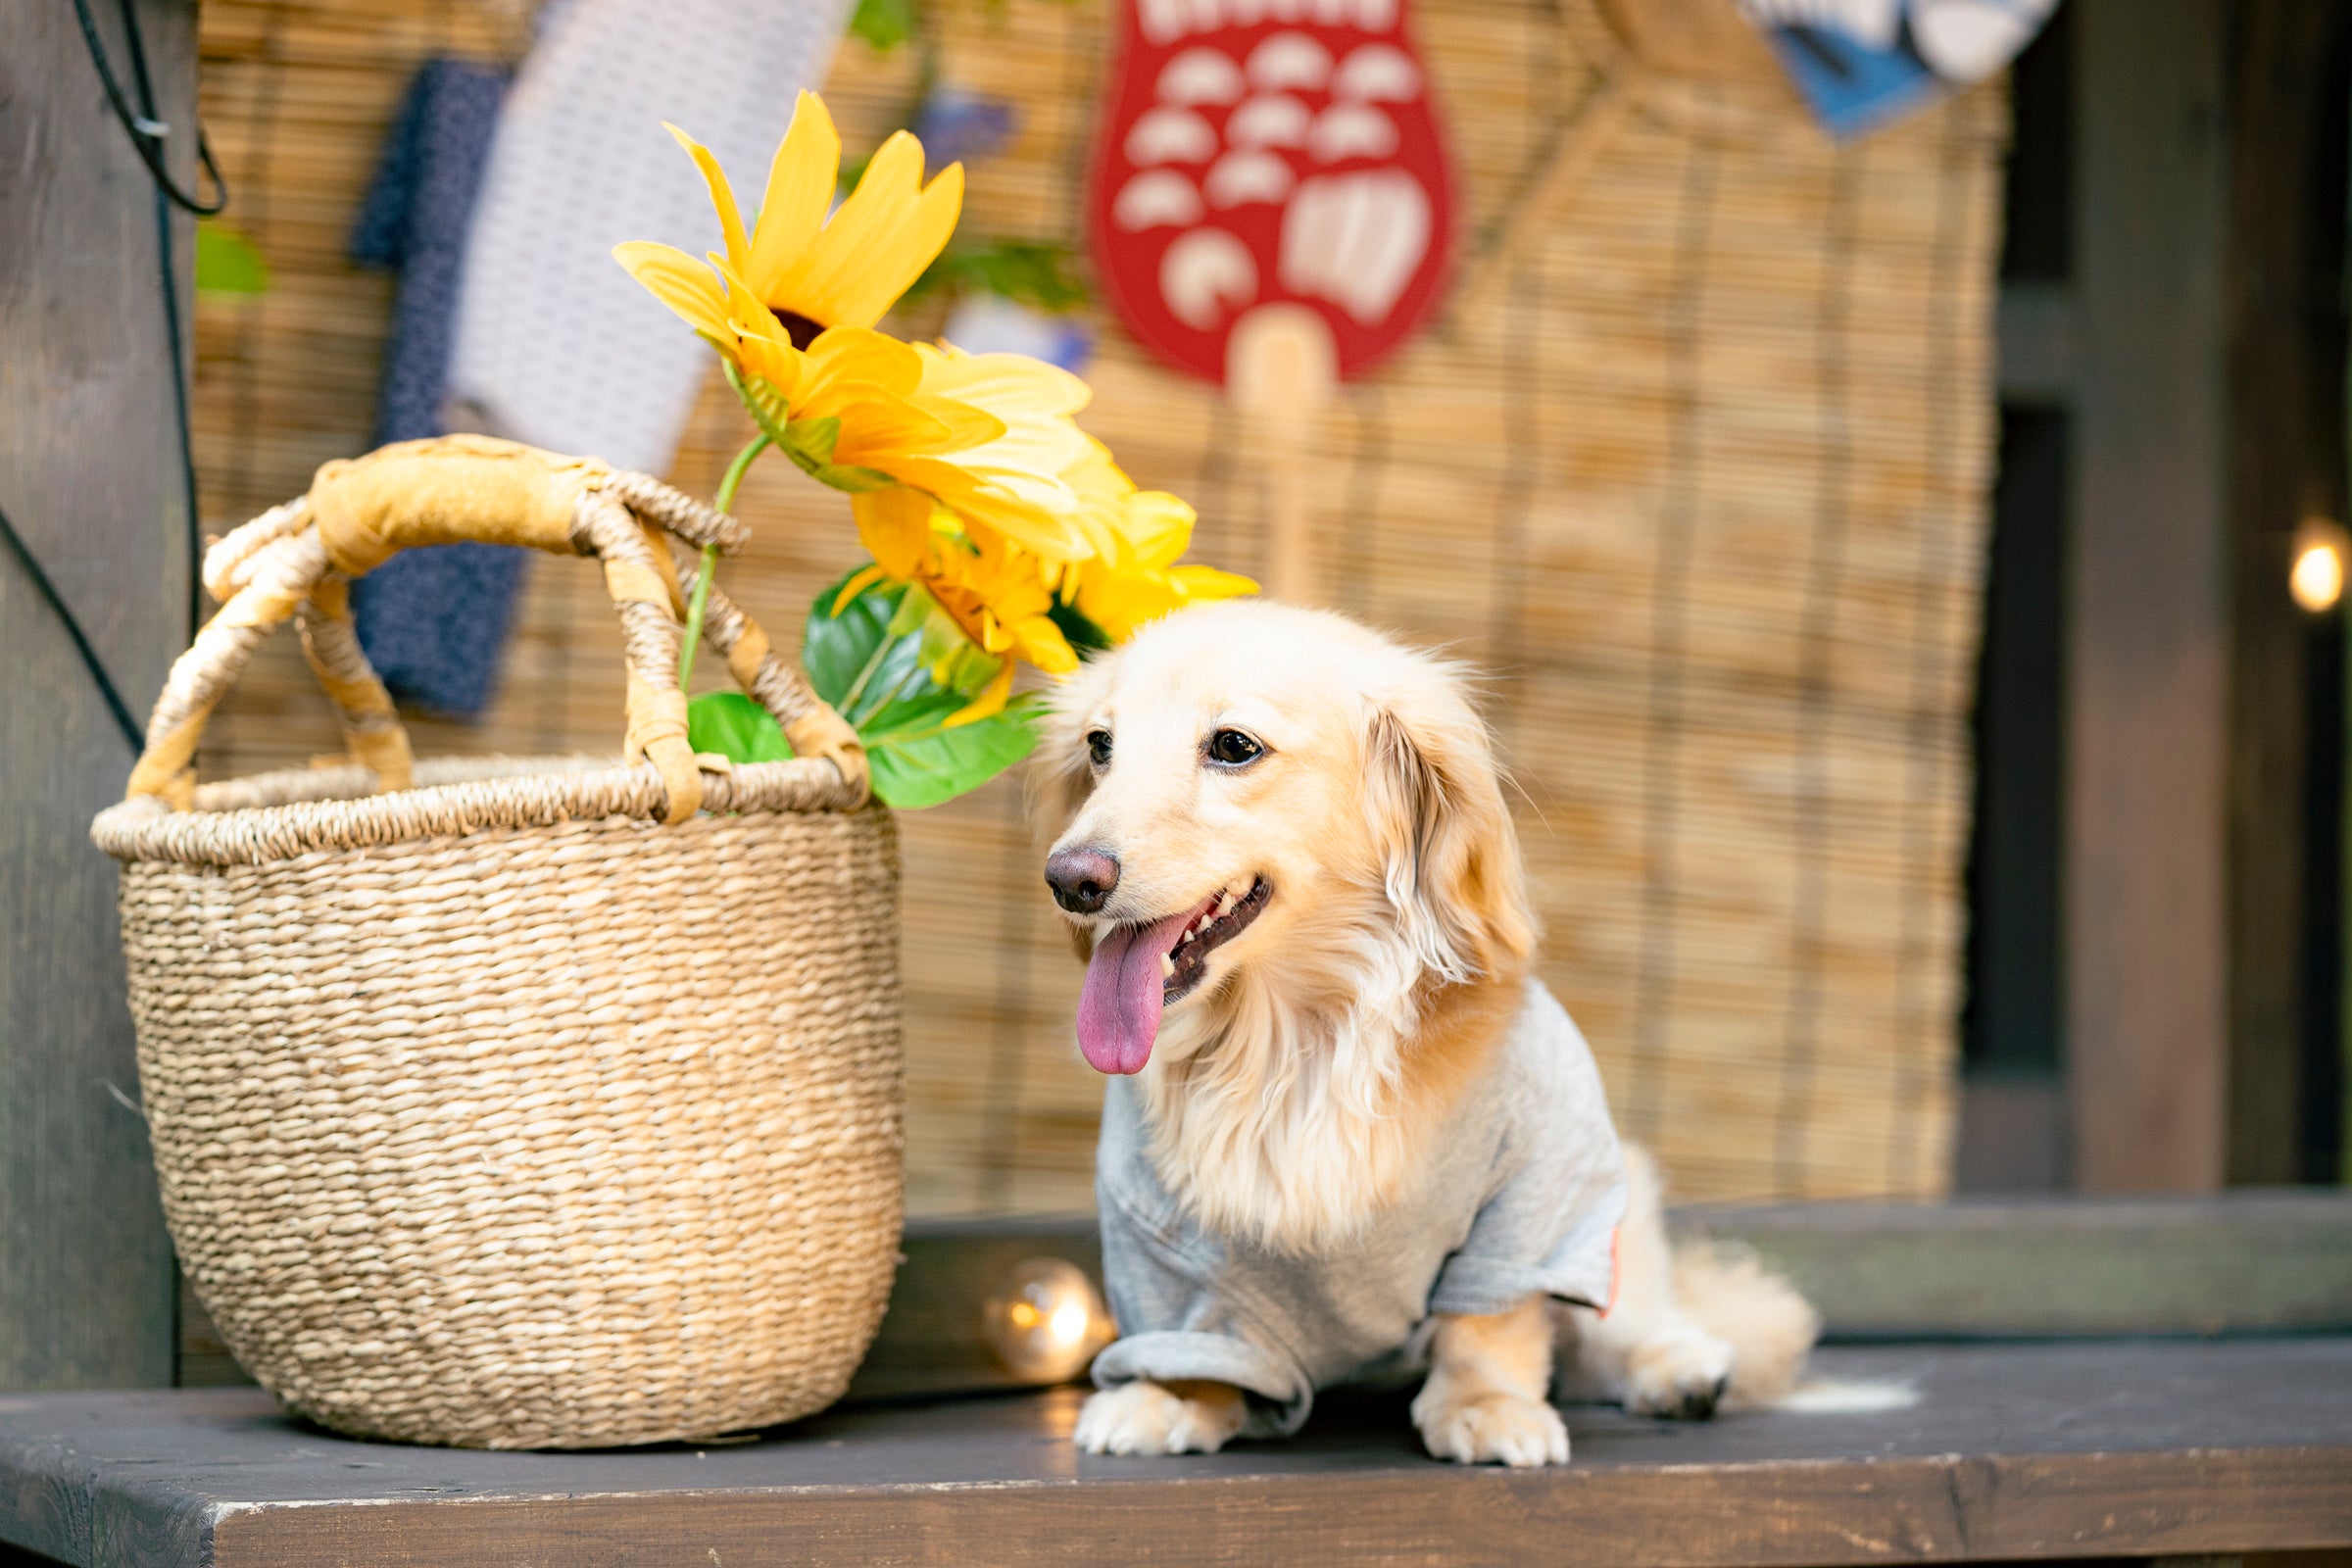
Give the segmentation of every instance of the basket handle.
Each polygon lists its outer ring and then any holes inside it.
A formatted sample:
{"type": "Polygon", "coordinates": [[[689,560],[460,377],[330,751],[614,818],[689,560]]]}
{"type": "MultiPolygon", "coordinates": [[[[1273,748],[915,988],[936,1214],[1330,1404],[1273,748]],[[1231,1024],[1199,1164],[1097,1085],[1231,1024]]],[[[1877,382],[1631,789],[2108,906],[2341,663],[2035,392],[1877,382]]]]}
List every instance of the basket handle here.
{"type": "MultiPolygon", "coordinates": [[[[215,546],[206,563],[207,586],[225,603],[175,663],[149,720],[146,748],[132,771],[126,795],[154,797],[184,809],[193,798],[192,759],[210,714],[270,630],[301,612],[306,655],[337,707],[353,757],[377,772],[380,790],[407,787],[411,772],[409,743],[385,689],[360,651],[349,616],[348,582],[403,549],[467,540],[599,557],[622,625],[628,678],[626,755],[651,760],[666,787],[665,822],[683,821],[700,808],[701,771],[687,740],[686,698],[676,683],[682,604],[673,563],[659,530],[732,554],[747,540],[742,524],[648,477],[493,438],[466,435],[405,443],[321,466],[307,497],[265,514],[215,546]]],[[[855,733],[773,650],[753,620],[714,590],[706,625],[740,682],[778,718],[800,757],[824,757],[860,795],[868,785],[864,755],[855,733]]]]}

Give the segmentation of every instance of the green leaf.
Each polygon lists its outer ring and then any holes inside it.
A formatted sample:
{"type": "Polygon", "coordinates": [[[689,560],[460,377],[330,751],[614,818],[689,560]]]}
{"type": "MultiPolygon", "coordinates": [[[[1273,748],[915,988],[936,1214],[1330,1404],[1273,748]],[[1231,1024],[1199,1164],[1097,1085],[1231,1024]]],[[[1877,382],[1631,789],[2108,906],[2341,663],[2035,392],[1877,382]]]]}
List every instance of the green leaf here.
{"type": "Polygon", "coordinates": [[[876,795],[893,808],[911,809],[941,803],[976,788],[1029,754],[1034,745],[1034,697],[1016,696],[1000,714],[950,729],[945,721],[965,707],[1000,664],[975,649],[952,650],[950,685],[936,681],[922,655],[927,630],[937,635],[927,594],[904,584],[880,583],[842,604],[847,575],[815,597],[804,634],[802,665],[815,691],[851,720],[866,747],[876,795]]]}
{"type": "Polygon", "coordinates": [[[906,41],[912,34],[915,24],[914,0],[860,0],[848,24],[851,32],[878,51],[888,51],[906,41]]]}
{"type": "Polygon", "coordinates": [[[832,458],[841,431],[838,416],[808,420],[792,420],[787,400],[773,384],[759,376],[744,374],[722,348],[722,365],[729,383],[763,434],[807,473],[833,488],[852,493],[889,488],[899,482],[889,474],[862,466],[834,464],[832,458]]]}
{"type": "Polygon", "coordinates": [[[914,300],[936,292],[985,291],[1051,314],[1063,314],[1085,306],[1089,293],[1075,271],[1075,255],[1068,246],[1023,241],[954,240],[909,288],[905,298],[914,300]]]}
{"type": "Polygon", "coordinates": [[[1026,693],[994,716],[956,728],[914,732],[868,743],[868,756],[876,794],[894,808],[909,809],[940,804],[973,790],[1027,757],[1036,744],[1034,697],[1026,693]]]}
{"type": "Polygon", "coordinates": [[[836,416],[817,419],[792,421],[785,426],[784,450],[808,474],[834,488],[853,493],[892,487],[899,483],[892,475],[863,466],[835,464],[831,459],[839,439],[840,421],[836,416]]]}
{"type": "Polygon", "coordinates": [[[792,421],[785,426],[785,448],[799,462],[811,470],[831,464],[838,443],[841,421],[837,416],[792,421]]]}
{"type": "Polygon", "coordinates": [[[1055,598],[1049,608],[1049,615],[1072,647],[1082,654],[1108,650],[1112,645],[1111,640],[1103,629],[1073,605],[1066,604],[1055,598]]]}
{"type": "Polygon", "coordinates": [[[891,623],[906,588],[886,582],[871,586],[845,606],[838,603],[847,576],[818,594],[804,629],[802,667],[817,694],[848,716],[853,691],[861,704],[869,690],[876,696],[888,684],[881,666],[904,639],[891,631],[891,623]]]}
{"type": "Polygon", "coordinates": [[[938,727],[966,705],[968,700],[957,694],[934,690],[914,698],[899,697],[869,718],[861,730],[861,737],[909,737],[938,727]]]}
{"type": "Polygon", "coordinates": [[[261,295],[270,289],[270,274],[266,262],[253,242],[233,225],[212,219],[200,219],[196,226],[194,276],[195,288],[202,293],[228,295],[261,295]]]}
{"type": "Polygon", "coordinates": [[[790,421],[789,406],[782,393],[763,377],[742,373],[723,346],[714,344],[721,352],[722,368],[727,380],[763,434],[776,446],[789,452],[793,449],[793,440],[787,432],[790,421]]]}
{"type": "Polygon", "coordinates": [[[750,697],[739,692],[710,692],[694,698],[688,703],[689,744],[696,753],[719,753],[738,764],[788,760],[793,753],[775,718],[750,697]]]}

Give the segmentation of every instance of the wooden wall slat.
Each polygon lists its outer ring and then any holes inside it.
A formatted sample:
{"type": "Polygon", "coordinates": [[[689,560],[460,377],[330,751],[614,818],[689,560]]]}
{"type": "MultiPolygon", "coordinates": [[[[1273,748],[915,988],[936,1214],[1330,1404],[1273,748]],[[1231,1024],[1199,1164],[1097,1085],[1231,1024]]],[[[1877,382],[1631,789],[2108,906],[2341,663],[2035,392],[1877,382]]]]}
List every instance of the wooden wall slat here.
{"type": "MultiPolygon", "coordinates": [[[[10,686],[0,705],[0,1389],[156,1386],[172,1379],[173,1275],[136,1094],[137,1081],[115,911],[116,868],[86,838],[91,815],[121,796],[133,757],[61,625],[13,559],[0,555],[0,662],[10,686]]],[[[182,370],[168,347],[154,185],[105,100],[70,7],[23,4],[0,11],[0,502],[82,624],[126,702],[143,714],[184,639],[190,567],[172,381],[182,370]]],[[[161,119],[177,126],[191,122],[196,90],[195,10],[186,0],[140,0],[137,7],[161,119]]],[[[175,217],[172,274],[185,309],[192,228],[175,217]]],[[[93,7],[128,90],[129,56],[115,8],[93,7]]],[[[193,178],[193,144],[171,142],[177,177],[193,178]]]]}
{"type": "MultiPolygon", "coordinates": [[[[1504,278],[1341,400],[1313,444],[1325,593],[1351,612],[1488,665],[1548,938],[1544,974],[1592,1035],[1628,1124],[1657,1144],[1686,1196],[1936,1194],[1946,1180],[1968,778],[1967,722],[1991,431],[1990,321],[2004,99],[1996,83],[1843,151],[1824,138],[1774,77],[1661,84],[1558,210],[1535,214],[1504,278]]],[[[910,1202],[932,1214],[1087,1207],[1099,1085],[1069,1044],[1079,973],[1056,930],[1010,781],[906,820],[910,1202]]],[[[389,113],[405,58],[353,20],[300,64],[272,20],[320,8],[212,0],[221,121],[324,63],[387,78],[303,122],[316,148],[284,176],[285,227],[259,236],[287,286],[218,329],[204,374],[218,519],[230,522],[302,487],[307,463],[362,445],[383,286],[333,258],[355,190],[332,185],[374,146],[359,101],[389,113]]],[[[969,171],[968,232],[1071,242],[1105,21],[1096,0],[938,0],[944,79],[1013,100],[1022,120],[1010,147],[969,171]]],[[[1420,19],[1469,197],[1465,235],[1494,232],[1594,69],[1590,0],[1434,0],[1420,19]]],[[[1145,484],[1176,489],[1201,509],[1197,555],[1240,571],[1262,568],[1262,445],[1210,389],[1164,373],[1101,316],[1090,426],[1145,484]]],[[[419,750],[607,749],[618,734],[617,644],[591,574],[552,560],[534,563],[499,699],[480,725],[418,724],[419,750]]],[[[761,465],[738,501],[757,537],[729,583],[779,638],[794,636],[809,597],[856,559],[845,504],[782,465],[761,465]]],[[[290,647],[270,649],[215,729],[207,768],[241,773],[333,749],[331,720],[290,647]]],[[[847,42],[825,90],[853,153],[872,146],[905,113],[915,62],[847,42]]],[[[672,477],[706,494],[750,427],[714,381],[692,416],[672,477]]],[[[264,167],[290,138],[251,129],[239,144],[264,167]]],[[[335,90],[311,81],[282,101],[320,106],[335,90]]],[[[903,331],[936,331],[934,309],[907,312],[903,331]]]]}
{"type": "Polygon", "coordinates": [[[2083,328],[2070,584],[2066,857],[2067,1038],[2076,1183],[2088,1192],[2205,1192],[2225,1181],[2229,1028],[2226,844],[2230,654],[2224,516],[2222,260],[2227,186],[2220,8],[2209,0],[2093,0],[2080,11],[2078,275],[2083,328]]]}

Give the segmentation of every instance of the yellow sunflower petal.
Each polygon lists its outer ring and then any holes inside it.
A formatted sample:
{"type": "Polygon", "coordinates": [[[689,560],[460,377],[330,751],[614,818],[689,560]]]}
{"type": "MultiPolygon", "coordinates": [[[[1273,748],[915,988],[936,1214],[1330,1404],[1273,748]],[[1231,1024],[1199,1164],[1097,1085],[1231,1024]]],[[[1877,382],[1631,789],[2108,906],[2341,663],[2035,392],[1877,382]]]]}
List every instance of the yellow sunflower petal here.
{"type": "Polygon", "coordinates": [[[912,490],[896,488],[852,494],[852,505],[859,538],[879,565],[893,577],[908,579],[925,575],[930,556],[932,498],[912,490]]]}
{"type": "Polygon", "coordinates": [[[836,327],[819,334],[805,353],[809,376],[809,397],[821,397],[831,386],[864,382],[902,398],[916,393],[922,378],[922,362],[912,347],[889,335],[863,327],[836,327]]]}
{"type": "Polygon", "coordinates": [[[634,278],[700,332],[723,337],[730,335],[726,295],[718,280],[706,266],[673,247],[650,241],[630,241],[614,246],[612,256],[634,278]]]}
{"type": "Polygon", "coordinates": [[[1133,553],[1122,531],[1126,502],[1136,491],[1135,485],[1113,462],[1107,449],[1091,437],[1087,438],[1088,455],[1059,474],[1080,503],[1072,518],[1088,540],[1096,557],[1114,565],[1126,564],[1133,553]]]}
{"type": "Polygon", "coordinates": [[[707,148],[674,124],[664,122],[663,126],[689,153],[704,176],[720,222],[727,256],[738,273],[748,271],[751,256],[751,246],[731,188],[714,155],[707,148]]]}
{"type": "Polygon", "coordinates": [[[745,369],[769,381],[788,401],[796,395],[803,377],[803,357],[777,319],[725,259],[712,252],[708,258],[712,269],[723,281],[727,296],[730,327],[738,339],[736,359],[745,369]]]}
{"type": "Polygon", "coordinates": [[[924,390],[995,410],[1046,416],[1077,414],[1087,406],[1092,396],[1088,383],[1071,372],[1025,355],[1006,353],[973,355],[949,347],[926,345],[915,346],[922,362],[924,390]]]}
{"type": "Polygon", "coordinates": [[[1014,488],[1014,476],[976,475],[955,464],[928,456],[914,455],[895,460],[891,471],[905,483],[929,491],[962,516],[999,533],[1045,558],[1057,561],[1082,560],[1092,554],[1091,545],[1075,523],[1066,490],[1057,504],[1052,497],[1051,481],[1014,488]]]}
{"type": "Polygon", "coordinates": [[[950,429],[944,422],[902,398],[881,396],[843,404],[834,415],[842,420],[832,460],[838,464],[871,466],[888,473],[894,462],[909,454],[931,451],[947,440],[950,429]]]}
{"type": "Polygon", "coordinates": [[[826,106],[816,94],[803,89],[798,97],[793,118],[772,161],[744,274],[764,305],[777,305],[776,288],[791,263],[813,245],[835,193],[842,144],[826,106]]]}
{"type": "Polygon", "coordinates": [[[1252,578],[1199,564],[1176,566],[1167,574],[1189,603],[1253,595],[1260,592],[1260,585],[1252,578]]]}
{"type": "MultiPolygon", "coordinates": [[[[982,487],[1061,517],[1054,531],[1067,536],[1082,527],[1075,515],[1087,507],[1068,476],[1086,472],[1102,450],[1068,416],[1086,403],[1089,393],[1083,381],[1054,367],[1017,355],[974,356],[918,345],[923,369],[922,391],[970,405],[1004,423],[1005,433],[993,440],[955,450],[951,462],[963,472],[962,485],[982,487]]],[[[1094,542],[1081,546],[1036,544],[1050,554],[1071,559],[1095,552],[1094,542]]]]}
{"type": "Polygon", "coordinates": [[[1172,612],[1184,601],[1162,573],[1152,572],[1126,576],[1099,573],[1084,573],[1076,607],[1115,643],[1124,641],[1143,625],[1172,612]]]}
{"type": "Polygon", "coordinates": [[[1003,710],[1009,697],[1014,671],[1014,662],[1007,657],[993,679],[976,699],[944,721],[943,728],[954,728],[993,716],[1003,710]]]}
{"type": "Polygon", "coordinates": [[[854,573],[846,580],[836,594],[831,612],[836,615],[852,604],[869,587],[888,578],[889,572],[877,562],[854,573]]]}
{"type": "Polygon", "coordinates": [[[939,450],[953,453],[964,451],[1003,438],[1007,428],[1004,420],[985,410],[959,400],[919,392],[909,400],[948,427],[951,435],[939,450]]]}
{"type": "Polygon", "coordinates": [[[963,182],[961,164],[952,165],[926,187],[920,185],[924,159],[919,142],[906,131],[895,132],[873,156],[854,192],[844,201],[804,257],[780,276],[773,302],[829,325],[872,326],[947,245],[960,212],[963,182]]]}
{"type": "Polygon", "coordinates": [[[1016,649],[1022,658],[1048,674],[1066,674],[1078,668],[1078,658],[1058,626],[1048,616],[1040,614],[1016,623],[1013,628],[1016,649]]]}
{"type": "Polygon", "coordinates": [[[767,382],[789,402],[794,393],[800,369],[798,354],[781,332],[765,334],[745,330],[736,338],[734,358],[743,370],[767,382]]]}
{"type": "Polygon", "coordinates": [[[1157,568],[1173,565],[1188,547],[1197,517],[1194,508],[1168,492],[1138,492],[1123,499],[1117,527],[1123,541],[1141,565],[1157,568]]]}

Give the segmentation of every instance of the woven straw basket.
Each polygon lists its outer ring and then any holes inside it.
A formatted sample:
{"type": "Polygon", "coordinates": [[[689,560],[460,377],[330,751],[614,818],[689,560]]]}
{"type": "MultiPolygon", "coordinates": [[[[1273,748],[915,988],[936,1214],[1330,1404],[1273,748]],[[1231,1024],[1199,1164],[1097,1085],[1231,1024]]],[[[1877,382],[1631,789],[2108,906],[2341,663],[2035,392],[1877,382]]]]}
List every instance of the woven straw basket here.
{"type": "Polygon", "coordinates": [[[98,817],[92,837],[123,863],[120,903],[144,1098],[169,1222],[184,1268],[241,1363],[299,1413],[350,1434],[468,1446],[596,1446],[705,1437],[802,1417],[839,1397],[877,1326],[895,1269],[903,1194],[896,845],[853,733],[721,593],[710,595],[710,643],[793,739],[795,760],[729,767],[689,751],[677,670],[680,604],[668,539],[739,549],[741,525],[643,476],[480,438],[448,438],[325,466],[308,495],[237,530],[207,556],[207,586],[226,603],[171,674],[125,801],[98,817]],[[406,737],[351,628],[347,583],[402,547],[478,538],[599,557],[622,619],[629,669],[627,761],[478,760],[411,767],[406,737]],[[352,760],[196,788],[188,765],[205,718],[264,635],[290,617],[342,717],[352,760]]]}

